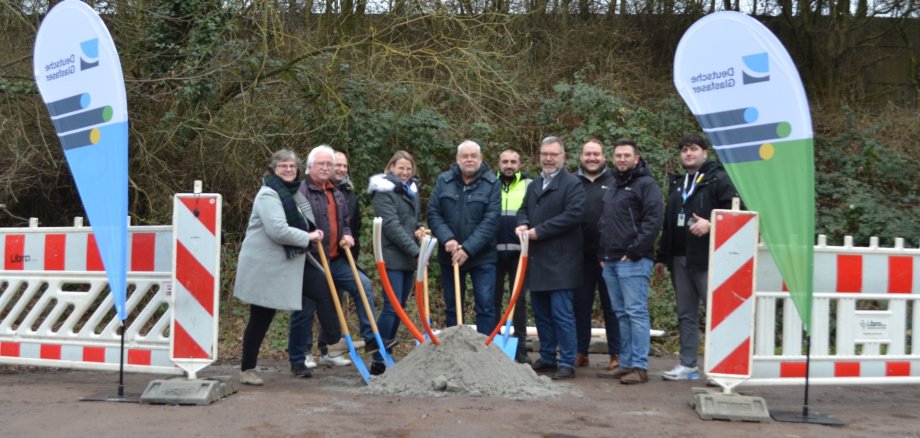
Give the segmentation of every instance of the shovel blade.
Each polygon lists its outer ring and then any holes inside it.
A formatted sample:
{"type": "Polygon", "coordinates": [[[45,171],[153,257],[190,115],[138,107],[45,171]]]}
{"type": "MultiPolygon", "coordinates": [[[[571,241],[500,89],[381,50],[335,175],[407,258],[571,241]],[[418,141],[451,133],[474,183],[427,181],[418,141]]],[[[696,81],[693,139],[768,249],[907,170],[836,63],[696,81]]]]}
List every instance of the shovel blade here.
{"type": "Polygon", "coordinates": [[[344,337],[349,350],[349,355],[351,359],[352,363],[356,368],[366,384],[369,384],[371,377],[369,371],[360,355],[357,352],[355,348],[352,340],[350,334],[346,333],[344,337]]]}

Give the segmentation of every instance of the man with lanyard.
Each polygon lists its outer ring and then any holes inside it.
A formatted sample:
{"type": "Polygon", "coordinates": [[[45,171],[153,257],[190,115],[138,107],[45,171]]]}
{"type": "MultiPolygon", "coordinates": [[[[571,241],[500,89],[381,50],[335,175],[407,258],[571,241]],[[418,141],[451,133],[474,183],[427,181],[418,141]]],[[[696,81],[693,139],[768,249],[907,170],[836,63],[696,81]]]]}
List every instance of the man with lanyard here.
{"type": "Polygon", "coordinates": [[[447,171],[438,176],[428,206],[428,217],[429,227],[440,246],[438,255],[445,302],[445,320],[447,326],[457,325],[457,306],[463,306],[466,273],[470,275],[472,282],[477,329],[479,333],[488,335],[497,323],[495,308],[496,238],[500,213],[500,186],[497,179],[483,159],[480,145],[467,139],[457,147],[456,163],[447,171]],[[459,268],[460,302],[456,304],[453,276],[453,265],[459,268]]]}
{"type": "MultiPolygon", "coordinates": [[[[498,260],[496,267],[495,306],[497,317],[503,313],[502,309],[506,278],[510,297],[513,292],[513,284],[517,270],[521,250],[519,239],[515,232],[517,223],[516,216],[518,210],[522,204],[527,186],[531,181],[521,170],[521,157],[519,152],[511,148],[503,150],[500,154],[498,178],[501,183],[501,215],[497,237],[498,260]]],[[[522,289],[516,302],[512,317],[515,335],[518,339],[515,361],[519,363],[532,363],[526,352],[526,328],[527,322],[526,289],[522,289]]]]}
{"type": "MultiPolygon", "coordinates": [[[[328,258],[330,271],[337,289],[348,291],[356,304],[361,336],[364,338],[365,353],[377,352],[377,344],[367,315],[358,295],[358,288],[348,262],[339,243],[350,248],[354,246],[352,232],[348,226],[349,220],[345,197],[334,185],[332,175],[335,164],[335,155],[333,149],[326,145],[320,145],[313,149],[307,157],[307,176],[301,184],[299,190],[309,202],[317,222],[316,226],[324,232],[323,246],[328,258]]],[[[292,312],[289,336],[289,354],[293,363],[297,359],[305,361],[312,343],[312,325],[314,311],[305,300],[303,310],[292,312]]],[[[331,365],[347,365],[351,362],[340,355],[329,354],[327,345],[319,344],[321,354],[320,363],[331,365]]],[[[370,279],[362,273],[358,273],[373,314],[375,311],[370,279]]]]}
{"type": "Polygon", "coordinates": [[[575,367],[585,367],[589,365],[588,352],[591,338],[592,320],[595,298],[595,291],[599,291],[605,326],[607,348],[610,359],[606,369],[613,370],[619,365],[620,338],[618,322],[612,307],[606,284],[602,277],[602,272],[597,260],[599,236],[597,225],[601,212],[603,192],[614,184],[614,175],[607,168],[603,145],[599,139],[591,139],[583,145],[579,160],[580,164],[577,174],[585,188],[586,201],[582,227],[584,240],[583,255],[583,282],[575,291],[573,304],[574,308],[578,352],[575,362],[575,367]]]}
{"type": "Polygon", "coordinates": [[[660,244],[656,258],[655,273],[663,278],[665,265],[669,269],[676,298],[680,343],[680,362],[672,369],[662,375],[665,380],[686,380],[699,377],[697,358],[700,337],[699,320],[699,306],[706,303],[709,248],[710,215],[713,209],[731,209],[732,198],[738,196],[733,184],[721,165],[708,159],[708,141],[697,135],[687,135],[679,141],[681,164],[685,171],[684,175],[671,175],[668,199],[660,244]]]}

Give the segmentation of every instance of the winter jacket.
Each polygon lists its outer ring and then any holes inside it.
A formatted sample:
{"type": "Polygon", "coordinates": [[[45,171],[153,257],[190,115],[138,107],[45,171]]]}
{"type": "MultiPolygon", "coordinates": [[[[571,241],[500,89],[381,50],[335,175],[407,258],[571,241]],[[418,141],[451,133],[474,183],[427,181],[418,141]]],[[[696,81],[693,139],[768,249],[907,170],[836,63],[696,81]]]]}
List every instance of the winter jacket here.
{"type": "MultiPolygon", "coordinates": [[[[316,220],[316,225],[318,229],[322,230],[324,234],[323,241],[323,248],[328,258],[330,255],[330,240],[332,237],[330,231],[329,217],[327,208],[326,195],[323,189],[315,185],[312,179],[308,174],[298,190],[306,197],[310,204],[316,220]]],[[[346,199],[339,189],[333,189],[333,198],[337,208],[338,236],[333,236],[340,241],[344,236],[352,234],[348,226],[349,220],[346,199]]],[[[317,260],[319,260],[318,253],[315,248],[311,248],[311,252],[317,260]]],[[[341,252],[339,256],[344,255],[341,252]]]]}
{"type": "Polygon", "coordinates": [[[586,260],[594,261],[597,256],[599,247],[600,235],[598,228],[598,223],[602,210],[602,203],[603,195],[607,189],[613,186],[614,182],[614,176],[612,171],[608,168],[604,168],[601,174],[592,181],[585,176],[582,168],[580,167],[577,175],[584,185],[586,199],[582,225],[584,242],[583,253],[586,260]]]}
{"type": "Polygon", "coordinates": [[[354,240],[354,245],[351,250],[353,256],[357,261],[361,247],[360,233],[361,235],[362,217],[359,202],[350,178],[346,176],[346,180],[336,186],[344,197],[346,204],[349,219],[348,224],[349,229],[354,240]]]}
{"type": "Polygon", "coordinates": [[[438,176],[428,207],[428,222],[434,236],[438,239],[439,249],[438,259],[440,263],[450,264],[451,255],[444,250],[445,243],[452,239],[457,241],[469,256],[462,268],[468,268],[487,263],[495,263],[497,259],[496,238],[501,210],[500,199],[500,183],[486,163],[482,163],[473,181],[468,186],[464,183],[459,165],[453,164],[450,169],[438,176]]]}
{"type": "Polygon", "coordinates": [[[562,169],[549,183],[547,187],[543,188],[544,179],[542,175],[535,179],[528,187],[523,206],[519,211],[517,217],[519,225],[525,225],[536,230],[537,239],[529,241],[529,252],[527,274],[527,288],[533,292],[575,289],[582,284],[583,247],[582,224],[585,202],[584,188],[578,177],[562,169]]]}
{"type": "Polygon", "coordinates": [[[614,185],[606,190],[603,197],[603,212],[598,223],[600,235],[600,245],[598,256],[600,260],[619,260],[625,255],[631,260],[636,261],[642,258],[653,258],[654,243],[662,224],[664,208],[662,194],[657,182],[653,179],[644,161],[640,159],[636,167],[625,172],[616,172],[614,185]]]}
{"type": "Polygon", "coordinates": [[[309,235],[306,231],[289,226],[278,193],[269,187],[263,185],[255,197],[252,211],[237,262],[237,269],[233,295],[244,302],[268,308],[282,310],[300,310],[305,259],[304,254],[288,259],[283,245],[307,248],[310,244],[309,235]]]}
{"type": "Polygon", "coordinates": [[[520,256],[520,242],[518,237],[515,233],[515,229],[517,225],[517,213],[523,203],[527,187],[531,181],[523,172],[517,172],[512,182],[506,187],[502,182],[500,176],[498,176],[501,189],[501,216],[497,236],[497,252],[499,260],[516,259],[520,256]]]}
{"type": "MultiPolygon", "coordinates": [[[[368,187],[376,217],[383,218],[381,242],[383,257],[388,269],[407,271],[415,271],[419,252],[419,245],[414,233],[421,225],[419,219],[420,211],[418,195],[410,196],[400,181],[392,174],[371,176],[368,187]]],[[[415,180],[409,183],[415,186],[415,180]]]]}
{"type": "Polygon", "coordinates": [[[704,271],[708,269],[710,235],[697,237],[688,231],[689,226],[687,222],[692,218],[694,213],[700,217],[709,220],[713,209],[730,209],[732,198],[738,195],[728,175],[720,164],[708,159],[696,174],[702,174],[702,178],[697,184],[691,196],[684,202],[682,196],[685,175],[670,175],[668,197],[662,229],[662,236],[655,261],[670,265],[674,256],[686,256],[686,265],[688,269],[700,270],[704,271]],[[685,225],[681,231],[677,226],[677,218],[682,209],[684,214],[685,225]],[[684,238],[684,245],[677,245],[676,238],[684,238]],[[684,251],[677,250],[682,246],[684,251]]]}

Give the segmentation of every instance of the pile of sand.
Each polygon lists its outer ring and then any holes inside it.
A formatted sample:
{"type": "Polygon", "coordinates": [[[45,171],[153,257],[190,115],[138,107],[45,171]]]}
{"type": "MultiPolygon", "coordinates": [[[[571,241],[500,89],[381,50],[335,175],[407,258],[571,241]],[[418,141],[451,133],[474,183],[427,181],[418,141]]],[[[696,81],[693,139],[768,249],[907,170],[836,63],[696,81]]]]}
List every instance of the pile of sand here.
{"type": "Polygon", "coordinates": [[[544,376],[538,376],[528,365],[516,363],[507,356],[494,341],[489,347],[483,345],[487,337],[466,326],[455,326],[442,331],[438,335],[440,346],[427,342],[419,346],[382,375],[373,378],[368,388],[372,393],[423,396],[445,396],[456,395],[479,396],[496,396],[514,399],[531,399],[557,396],[563,389],[544,376]]]}

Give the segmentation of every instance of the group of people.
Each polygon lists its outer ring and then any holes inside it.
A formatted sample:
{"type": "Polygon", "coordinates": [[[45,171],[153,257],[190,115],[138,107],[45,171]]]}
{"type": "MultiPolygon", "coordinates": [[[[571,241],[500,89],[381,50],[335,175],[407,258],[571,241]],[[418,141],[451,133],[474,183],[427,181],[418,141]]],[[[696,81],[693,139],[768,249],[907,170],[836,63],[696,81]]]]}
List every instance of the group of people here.
{"type": "MultiPolygon", "coordinates": [[[[672,175],[666,203],[634,140],[621,139],[614,142],[609,169],[603,143],[595,138],[582,145],[577,174],[565,170],[566,149],[558,136],[542,139],[539,150],[540,171],[533,180],[523,173],[521,152],[511,149],[500,151],[497,172],[484,161],[480,145],[468,140],[458,144],[455,164],[437,177],[427,207],[428,230],[422,223],[415,160],[407,151],[396,151],[381,174],[371,177],[368,187],[375,215],[383,219],[382,246],[387,275],[402,306],[412,290],[420,238],[428,231],[438,240],[446,326],[456,325],[466,291],[466,276],[470,277],[477,331],[488,335],[498,322],[506,290],[511,292],[521,249],[520,238],[530,240],[526,280],[540,345],[539,358],[533,362],[526,353],[527,293],[518,295],[512,318],[518,345],[515,360],[560,380],[575,377],[575,368],[587,366],[595,292],[600,291],[610,360],[598,376],[630,384],[647,382],[650,323],[648,309],[648,287],[653,270],[662,276],[667,266],[676,292],[680,335],[680,363],[662,377],[681,381],[697,374],[698,307],[705,302],[710,212],[716,208],[729,208],[736,192],[722,166],[708,159],[709,142],[692,134],[679,141],[682,175],[672,175]],[[656,255],[654,244],[661,232],[662,238],[656,255]],[[460,282],[451,281],[459,271],[460,282]]],[[[276,151],[256,197],[239,257],[235,296],[250,305],[250,316],[244,334],[240,381],[249,384],[263,383],[255,370],[258,352],[276,310],[292,310],[288,352],[294,376],[310,377],[314,314],[319,321],[318,345],[322,364],[343,365],[351,363],[330,347],[341,343],[342,335],[322,267],[317,261],[320,249],[327,255],[335,288],[361,298],[343,252],[358,250],[360,215],[345,155],[324,145],[311,150],[303,173],[293,151],[276,151]]],[[[366,353],[373,353],[370,373],[377,375],[387,370],[363,307],[356,305],[366,353]]],[[[396,344],[399,319],[386,299],[376,323],[387,350],[396,344]]],[[[370,280],[361,272],[359,278],[374,313],[370,280]]]]}

